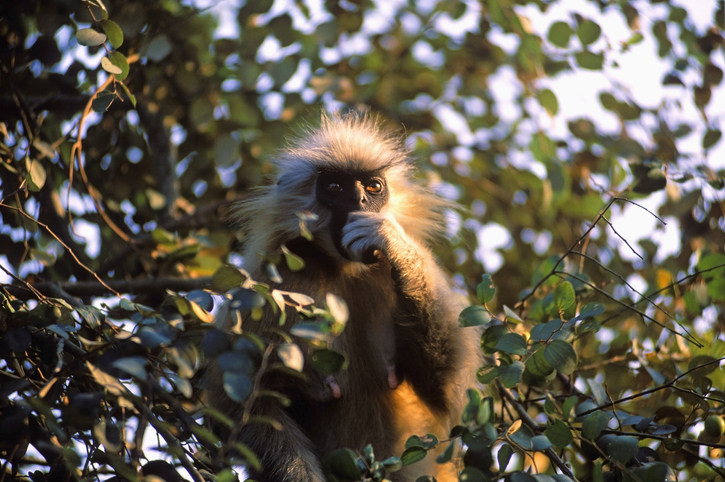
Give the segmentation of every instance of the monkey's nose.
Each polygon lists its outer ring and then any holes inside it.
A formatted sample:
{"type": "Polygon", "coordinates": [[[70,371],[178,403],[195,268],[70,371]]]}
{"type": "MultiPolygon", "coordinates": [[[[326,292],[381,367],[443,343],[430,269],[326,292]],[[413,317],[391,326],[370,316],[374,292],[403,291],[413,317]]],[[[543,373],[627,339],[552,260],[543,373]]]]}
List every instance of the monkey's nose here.
{"type": "Polygon", "coordinates": [[[356,204],[364,204],[367,200],[363,186],[360,182],[356,182],[354,186],[350,195],[350,201],[356,204]]]}

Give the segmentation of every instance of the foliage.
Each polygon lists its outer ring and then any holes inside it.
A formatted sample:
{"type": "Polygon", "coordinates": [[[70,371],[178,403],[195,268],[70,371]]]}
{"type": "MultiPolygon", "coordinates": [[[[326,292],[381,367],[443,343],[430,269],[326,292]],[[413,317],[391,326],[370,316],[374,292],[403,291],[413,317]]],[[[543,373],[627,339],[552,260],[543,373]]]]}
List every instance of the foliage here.
{"type": "MultiPolygon", "coordinates": [[[[452,245],[436,251],[460,288],[477,294],[479,301],[460,315],[462,326],[483,325],[482,349],[489,358],[478,374],[485,390],[472,390],[461,423],[446,441],[418,433],[397,456],[378,461],[371,446],[360,453],[341,447],[324,464],[331,480],[379,479],[428,455],[445,464],[463,440],[462,480],[676,480],[721,478],[725,407],[724,338],[725,278],[723,176],[708,160],[721,146],[721,114],[713,105],[722,81],[725,14],[721,5],[703,29],[676,2],[583,2],[544,27],[529,20],[561,7],[558,2],[523,0],[442,1],[423,3],[326,2],[321,12],[312,2],[250,1],[234,10],[238,33],[215,37],[218,16],[183,1],[30,0],[8,4],[0,14],[0,265],[5,281],[0,294],[0,455],[6,476],[46,480],[154,476],[169,480],[234,479],[234,465],[259,463],[247,447],[222,443],[203,420],[230,426],[235,424],[200,401],[202,367],[214,362],[223,374],[229,396],[240,401],[281,394],[259,392],[255,381],[266,370],[298,371],[302,350],[315,349],[317,371],[334,374],[345,367],[344,355],[329,350],[329,340],[343,328],[346,309],[333,299],[317,308],[303,294],[283,293],[249,279],[237,268],[236,239],[221,221],[229,202],[265,180],[267,160],[295,125],[315,117],[320,106],[364,106],[404,129],[429,184],[465,208],[449,214],[452,245]],[[563,119],[564,98],[555,85],[571,75],[611,76],[628,55],[649,45],[669,70],[661,80],[663,99],[649,106],[616,81],[596,95],[605,114],[563,119]],[[277,310],[284,324],[286,308],[298,310],[306,318],[289,339],[267,338],[216,329],[214,320],[254,316],[265,304],[277,310]],[[655,226],[638,241],[620,234],[630,218],[653,220],[655,226]],[[616,17],[629,30],[622,41],[604,26],[604,15],[616,17]],[[492,250],[503,262],[484,275],[492,250]]],[[[301,268],[291,253],[281,253],[273,262],[301,268]]]]}

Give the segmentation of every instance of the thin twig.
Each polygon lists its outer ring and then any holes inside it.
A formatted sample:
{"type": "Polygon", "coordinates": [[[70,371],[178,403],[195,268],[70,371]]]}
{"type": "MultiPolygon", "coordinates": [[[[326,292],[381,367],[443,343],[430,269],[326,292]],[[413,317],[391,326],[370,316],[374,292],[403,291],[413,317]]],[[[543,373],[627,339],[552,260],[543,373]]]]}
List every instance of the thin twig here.
{"type": "Polygon", "coordinates": [[[658,321],[632,305],[630,305],[616,298],[592,283],[576,275],[562,271],[560,271],[555,273],[555,274],[572,278],[591,288],[607,298],[625,308],[622,312],[630,310],[638,314],[644,318],[678,336],[680,336],[700,349],[704,346],[693,337],[683,326],[676,322],[674,322],[685,331],[685,335],[679,332],[658,321]]]}
{"type": "MultiPolygon", "coordinates": [[[[513,406],[522,421],[533,430],[539,431],[539,426],[533,418],[528,414],[526,410],[513,395],[510,390],[504,387],[498,379],[496,381],[497,387],[499,391],[511,406],[513,406]]],[[[552,448],[548,448],[544,452],[551,461],[561,470],[563,474],[569,477],[575,481],[578,481],[569,467],[558,455],[552,448]]]]}
{"type": "Polygon", "coordinates": [[[43,223],[26,213],[20,208],[3,203],[0,203],[0,207],[4,207],[16,211],[39,226],[43,228],[67,250],[74,259],[78,265],[94,276],[98,281],[102,285],[109,291],[110,291],[115,295],[120,297],[121,295],[110,287],[92,270],[84,264],[79,259],[67,244],[66,244],[51,230],[49,226],[43,223]]]}

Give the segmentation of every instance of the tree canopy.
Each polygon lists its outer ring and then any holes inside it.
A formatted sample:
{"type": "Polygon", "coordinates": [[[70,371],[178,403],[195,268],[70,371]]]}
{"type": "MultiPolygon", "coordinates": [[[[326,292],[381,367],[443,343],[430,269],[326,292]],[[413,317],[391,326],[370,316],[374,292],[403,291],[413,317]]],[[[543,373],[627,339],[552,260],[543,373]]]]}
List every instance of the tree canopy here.
{"type": "MultiPolygon", "coordinates": [[[[220,440],[207,423],[237,424],[203,405],[203,369],[216,362],[230,381],[228,395],[241,402],[280,394],[260,393],[254,382],[265,369],[298,370],[300,346],[321,349],[316,368],[327,373],[345,368],[344,355],[324,348],[344,324],[344,311],[333,298],[318,308],[303,294],[282,293],[247,278],[235,248],[244,241],[224,219],[230,203],[267,179],[269,158],[297,128],[319,119],[321,109],[361,109],[376,112],[403,135],[418,161],[421,180],[462,207],[448,213],[449,242],[436,247],[437,256],[474,303],[461,314],[462,326],[483,325],[482,349],[489,357],[451,442],[417,434],[398,458],[376,461],[373,446],[360,453],[343,448],[331,455],[330,480],[381,480],[402,466],[419,460],[440,443],[447,448],[437,460],[447,464],[459,439],[465,444],[461,481],[593,480],[661,481],[723,479],[725,415],[725,211],[721,132],[725,8],[720,1],[703,23],[678,1],[589,0],[585,1],[507,0],[403,2],[272,0],[220,3],[213,8],[181,0],[28,0],[0,6],[0,442],[1,480],[15,477],[39,481],[104,479],[235,480],[241,466],[260,463],[246,447],[220,440]],[[219,331],[213,321],[230,316],[243,320],[268,303],[278,307],[282,324],[286,308],[299,310],[310,322],[282,346],[250,334],[219,331]],[[639,99],[619,76],[620,65],[643,52],[666,69],[653,87],[657,101],[639,99]],[[578,93],[558,88],[574,78],[603,81],[585,102],[598,108],[567,119],[562,111],[578,93]],[[647,231],[632,238],[632,222],[647,231]]],[[[289,252],[271,260],[303,269],[289,252]]]]}

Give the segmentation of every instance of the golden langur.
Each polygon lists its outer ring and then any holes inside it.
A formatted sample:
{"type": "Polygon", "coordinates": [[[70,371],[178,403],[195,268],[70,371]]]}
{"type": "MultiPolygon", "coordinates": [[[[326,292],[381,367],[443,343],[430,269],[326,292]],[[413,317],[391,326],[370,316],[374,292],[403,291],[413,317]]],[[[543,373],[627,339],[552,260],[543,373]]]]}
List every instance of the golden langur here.
{"type": "MultiPolygon", "coordinates": [[[[244,234],[244,263],[253,278],[270,284],[273,288],[306,294],[322,305],[328,292],[346,301],[350,316],[343,333],[334,340],[333,348],[347,356],[350,365],[333,377],[320,377],[306,362],[305,371],[314,384],[277,374],[263,377],[262,387],[281,391],[293,402],[287,408],[268,397],[256,400],[251,413],[280,421],[283,430],[276,430],[267,424],[249,423],[240,430],[239,440],[252,448],[262,461],[263,471],[250,475],[259,481],[325,481],[321,463],[333,449],[345,447],[360,451],[371,443],[379,460],[402,453],[408,436],[431,433],[444,440],[459,421],[467,388],[474,386],[479,360],[479,331],[458,326],[458,316],[464,305],[430,252],[429,243],[444,232],[444,209],[451,204],[414,181],[412,161],[400,138],[384,131],[374,117],[356,113],[339,116],[324,116],[320,126],[303,133],[292,145],[275,156],[276,183],[259,189],[237,206],[234,215],[244,234]],[[295,273],[280,265],[281,284],[272,283],[264,274],[259,253],[276,253],[283,244],[305,262],[305,268],[295,273]],[[307,223],[313,239],[301,237],[299,211],[313,212],[317,218],[307,223]]],[[[438,481],[457,480],[456,467],[451,463],[437,465],[432,456],[390,475],[394,481],[414,481],[420,474],[434,475],[438,481]]],[[[242,409],[225,395],[219,382],[209,397],[213,404],[237,420],[242,409]]],[[[244,319],[242,329],[259,334],[280,324],[270,309],[260,320],[244,319]]],[[[289,330],[298,320],[292,315],[281,329],[289,330]]]]}

